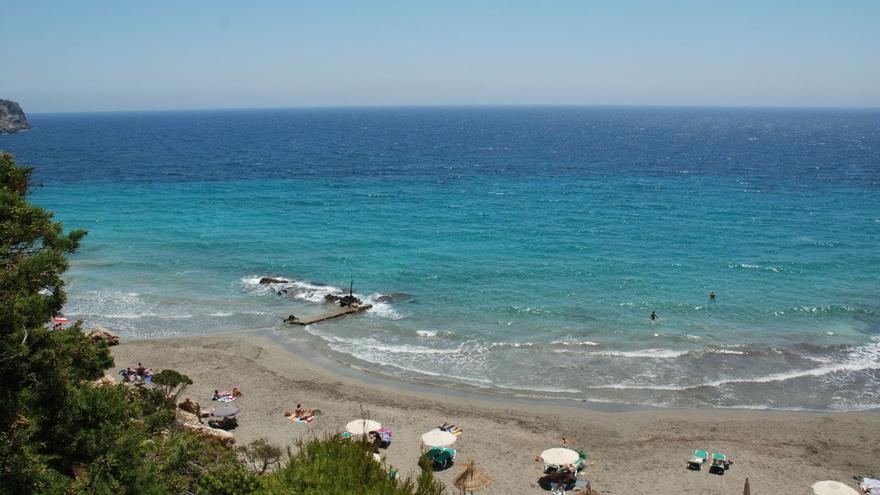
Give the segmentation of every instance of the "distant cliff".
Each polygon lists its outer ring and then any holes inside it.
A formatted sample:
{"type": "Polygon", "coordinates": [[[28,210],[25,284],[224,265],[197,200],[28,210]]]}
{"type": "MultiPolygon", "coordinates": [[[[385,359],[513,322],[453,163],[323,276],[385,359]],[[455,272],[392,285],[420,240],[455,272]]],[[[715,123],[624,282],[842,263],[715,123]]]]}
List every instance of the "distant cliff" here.
{"type": "Polygon", "coordinates": [[[0,133],[11,133],[30,128],[30,125],[20,105],[16,102],[0,99],[0,133]]]}

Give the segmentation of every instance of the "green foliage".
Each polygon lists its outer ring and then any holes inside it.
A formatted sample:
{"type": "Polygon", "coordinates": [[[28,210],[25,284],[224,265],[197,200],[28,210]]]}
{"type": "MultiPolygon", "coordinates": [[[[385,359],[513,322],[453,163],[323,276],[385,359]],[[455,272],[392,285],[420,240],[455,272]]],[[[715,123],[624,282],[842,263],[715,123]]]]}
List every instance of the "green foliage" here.
{"type": "Polygon", "coordinates": [[[251,442],[249,445],[238,449],[252,470],[262,474],[280,461],[283,453],[280,448],[269,443],[264,439],[260,438],[251,442]]]}
{"type": "Polygon", "coordinates": [[[369,444],[365,441],[355,441],[331,437],[323,439],[315,439],[298,443],[298,452],[290,457],[286,465],[266,476],[262,488],[256,492],[262,495],[288,494],[293,495],[331,494],[372,495],[439,495],[444,492],[442,484],[433,478],[431,470],[423,471],[417,482],[407,480],[402,482],[390,479],[385,469],[378,463],[373,460],[369,444]]]}
{"type": "Polygon", "coordinates": [[[167,399],[175,402],[179,395],[185,390],[187,386],[193,383],[189,377],[171,369],[166,369],[153,376],[153,383],[161,386],[167,399]]]}

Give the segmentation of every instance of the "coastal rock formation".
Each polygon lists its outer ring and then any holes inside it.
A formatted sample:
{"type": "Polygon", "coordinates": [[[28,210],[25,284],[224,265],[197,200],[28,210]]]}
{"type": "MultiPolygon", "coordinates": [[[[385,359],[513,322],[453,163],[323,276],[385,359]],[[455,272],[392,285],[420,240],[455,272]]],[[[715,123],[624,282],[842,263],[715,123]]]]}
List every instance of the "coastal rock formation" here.
{"type": "Polygon", "coordinates": [[[284,279],[269,277],[264,277],[260,279],[258,283],[261,285],[265,285],[281,283],[290,283],[290,281],[284,279]]]}
{"type": "Polygon", "coordinates": [[[98,387],[98,386],[111,385],[115,384],[115,377],[110,375],[105,375],[91,382],[93,386],[98,387]]]}
{"type": "Polygon", "coordinates": [[[175,421],[178,426],[193,431],[201,436],[215,439],[228,446],[235,443],[235,439],[233,434],[227,431],[213,428],[199,422],[196,415],[178,408],[175,413],[176,419],[175,421]]]}
{"type": "Polygon", "coordinates": [[[18,103],[13,101],[0,99],[0,134],[5,133],[14,133],[31,127],[21,107],[18,103]]]}
{"type": "Polygon", "coordinates": [[[352,306],[358,306],[362,305],[362,301],[355,296],[346,294],[342,295],[338,294],[327,294],[324,299],[325,303],[337,304],[341,307],[352,306]]]}
{"type": "Polygon", "coordinates": [[[289,316],[283,319],[284,323],[289,324],[293,324],[297,322],[299,318],[295,315],[294,314],[290,314],[289,316]]]}
{"type": "Polygon", "coordinates": [[[108,346],[114,346],[119,344],[119,336],[103,327],[98,326],[93,328],[93,329],[86,333],[86,336],[90,338],[94,341],[102,341],[106,342],[108,346]]]}

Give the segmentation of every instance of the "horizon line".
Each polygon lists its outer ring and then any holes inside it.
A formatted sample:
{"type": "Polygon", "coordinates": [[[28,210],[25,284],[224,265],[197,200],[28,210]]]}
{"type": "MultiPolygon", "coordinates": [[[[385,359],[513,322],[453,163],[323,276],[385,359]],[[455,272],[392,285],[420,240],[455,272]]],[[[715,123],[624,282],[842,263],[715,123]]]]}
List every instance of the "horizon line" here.
{"type": "Polygon", "coordinates": [[[190,112],[235,111],[296,110],[397,109],[419,109],[518,108],[598,108],[639,109],[706,109],[729,110],[834,110],[872,111],[880,110],[880,106],[832,105],[815,105],[811,106],[785,105],[698,105],[676,104],[584,104],[574,103],[570,104],[544,103],[501,103],[497,104],[369,104],[307,105],[255,106],[229,107],[192,107],[149,109],[80,110],[42,111],[24,112],[28,115],[59,114],[91,114],[136,113],[190,112]]]}

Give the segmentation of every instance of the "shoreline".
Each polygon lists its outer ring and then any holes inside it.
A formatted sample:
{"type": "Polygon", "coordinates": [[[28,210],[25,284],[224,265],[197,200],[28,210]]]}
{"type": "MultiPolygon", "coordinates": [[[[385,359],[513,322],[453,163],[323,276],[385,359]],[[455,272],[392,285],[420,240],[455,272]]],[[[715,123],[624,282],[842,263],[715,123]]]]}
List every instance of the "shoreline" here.
{"type": "MultiPolygon", "coordinates": [[[[199,336],[128,341],[113,349],[117,369],[140,362],[149,367],[171,368],[193,377],[194,384],[184,393],[209,409],[213,390],[240,386],[245,395],[234,404],[242,408],[235,434],[240,445],[262,436],[283,447],[292,446],[297,439],[339,432],[345,423],[360,416],[362,410],[395,430],[393,445],[383,453],[386,464],[400,469],[403,476],[416,475],[420,434],[448,420],[465,429],[456,447],[459,451],[459,466],[471,457],[496,480],[484,493],[545,493],[537,484],[542,471],[533,458],[544,449],[558,445],[564,434],[572,446],[585,449],[591,456],[585,474],[602,493],[739,493],[746,477],[763,493],[794,494],[806,493],[813,482],[825,479],[852,480],[853,475],[876,475],[874,463],[880,456],[880,414],[876,411],[797,411],[740,409],[610,408],[604,403],[505,397],[407,382],[362,370],[321,355],[317,350],[299,348],[264,330],[199,336]],[[736,462],[724,477],[684,470],[684,462],[695,449],[725,452],[736,462]],[[310,425],[294,424],[282,415],[284,409],[292,409],[298,403],[324,412],[310,425]]],[[[460,468],[454,467],[437,474],[449,487],[460,468]]]]}

